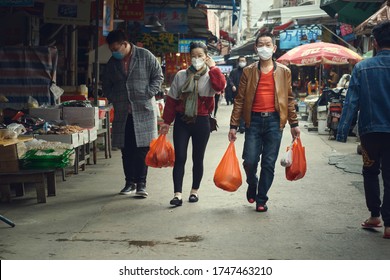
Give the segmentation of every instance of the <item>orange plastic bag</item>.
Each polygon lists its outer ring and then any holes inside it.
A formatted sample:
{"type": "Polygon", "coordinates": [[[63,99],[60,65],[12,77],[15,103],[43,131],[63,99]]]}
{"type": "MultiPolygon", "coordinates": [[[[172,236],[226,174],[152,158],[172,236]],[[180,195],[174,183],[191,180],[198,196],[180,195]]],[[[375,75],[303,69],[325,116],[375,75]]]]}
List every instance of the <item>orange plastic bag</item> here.
{"type": "Polygon", "coordinates": [[[234,142],[230,142],[230,143],[225,153],[215,171],[214,178],[214,182],[216,186],[226,191],[233,192],[237,190],[241,186],[242,182],[242,178],[238,160],[235,149],[234,142]]]}
{"type": "Polygon", "coordinates": [[[302,145],[300,138],[296,138],[293,143],[292,146],[292,164],[288,167],[286,167],[286,178],[291,181],[298,180],[304,177],[307,169],[307,166],[305,154],[305,149],[302,145]]]}
{"type": "Polygon", "coordinates": [[[174,167],[175,155],[173,145],[170,143],[165,134],[160,134],[158,138],[152,140],[150,144],[150,149],[146,156],[145,161],[146,165],[153,167],[159,168],[164,167],[174,167]]]}

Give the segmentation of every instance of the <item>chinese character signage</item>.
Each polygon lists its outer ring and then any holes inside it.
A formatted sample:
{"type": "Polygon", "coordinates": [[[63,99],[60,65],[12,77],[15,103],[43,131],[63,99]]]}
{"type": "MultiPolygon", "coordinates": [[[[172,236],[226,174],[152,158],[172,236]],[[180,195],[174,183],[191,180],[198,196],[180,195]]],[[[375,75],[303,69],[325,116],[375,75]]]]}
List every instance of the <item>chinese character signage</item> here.
{"type": "Polygon", "coordinates": [[[313,25],[306,28],[298,28],[290,30],[285,30],[279,33],[280,40],[280,44],[279,48],[287,50],[292,49],[300,45],[315,42],[320,42],[322,37],[322,28],[316,25],[313,25]]]}
{"type": "Polygon", "coordinates": [[[179,42],[178,52],[181,53],[189,53],[189,47],[191,42],[201,42],[207,45],[207,44],[206,40],[202,39],[180,39],[179,42]]]}
{"type": "Polygon", "coordinates": [[[0,7],[2,6],[19,7],[30,7],[34,6],[34,0],[1,0],[0,3],[0,7]]]}
{"type": "MultiPolygon", "coordinates": [[[[151,25],[156,24],[156,18],[160,24],[164,26],[165,30],[170,33],[187,33],[188,29],[187,22],[187,8],[180,8],[166,7],[162,8],[158,7],[145,7],[145,17],[144,21],[145,25],[151,25]]],[[[151,31],[148,32],[152,32],[153,28],[147,28],[151,31]]]]}
{"type": "Polygon", "coordinates": [[[65,24],[84,25],[90,25],[90,0],[48,0],[45,4],[44,11],[44,22],[47,23],[65,24]]]}
{"type": "Polygon", "coordinates": [[[119,19],[128,20],[143,21],[144,19],[144,0],[117,0],[118,7],[118,11],[119,19]]]}

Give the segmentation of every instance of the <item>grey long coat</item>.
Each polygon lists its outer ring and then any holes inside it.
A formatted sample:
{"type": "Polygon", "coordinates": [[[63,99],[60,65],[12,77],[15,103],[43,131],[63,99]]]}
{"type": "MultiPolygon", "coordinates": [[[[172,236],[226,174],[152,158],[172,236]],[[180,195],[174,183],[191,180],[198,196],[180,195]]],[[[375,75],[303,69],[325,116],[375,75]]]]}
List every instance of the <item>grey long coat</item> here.
{"type": "Polygon", "coordinates": [[[132,53],[127,77],[123,69],[121,61],[111,57],[105,68],[103,78],[103,90],[104,96],[108,98],[109,102],[113,104],[115,113],[112,128],[112,146],[120,148],[124,148],[124,141],[126,122],[130,105],[133,116],[137,147],[148,147],[152,139],[157,137],[157,122],[156,103],[155,96],[160,89],[163,79],[162,69],[159,63],[153,54],[147,50],[136,46],[132,44],[132,53]]]}

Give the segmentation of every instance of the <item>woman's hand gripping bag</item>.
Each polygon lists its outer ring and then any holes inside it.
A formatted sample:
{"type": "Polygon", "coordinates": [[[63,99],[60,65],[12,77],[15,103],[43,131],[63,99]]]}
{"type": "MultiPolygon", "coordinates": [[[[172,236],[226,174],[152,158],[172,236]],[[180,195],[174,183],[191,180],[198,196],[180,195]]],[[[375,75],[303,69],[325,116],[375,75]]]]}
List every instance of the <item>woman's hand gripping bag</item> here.
{"type": "Polygon", "coordinates": [[[165,134],[160,134],[158,138],[151,141],[149,151],[146,156],[145,161],[146,165],[153,167],[159,168],[164,167],[174,167],[175,155],[173,145],[167,140],[165,134]]]}
{"type": "Polygon", "coordinates": [[[237,190],[241,186],[242,182],[242,178],[238,160],[235,149],[234,142],[230,142],[230,143],[225,153],[215,171],[214,178],[214,182],[216,186],[226,191],[233,192],[237,190]]]}
{"type": "Polygon", "coordinates": [[[287,180],[294,181],[294,180],[298,180],[304,177],[306,172],[307,168],[305,153],[305,149],[302,145],[300,138],[296,138],[293,142],[291,149],[292,149],[292,162],[290,166],[286,167],[285,171],[287,180]]]}

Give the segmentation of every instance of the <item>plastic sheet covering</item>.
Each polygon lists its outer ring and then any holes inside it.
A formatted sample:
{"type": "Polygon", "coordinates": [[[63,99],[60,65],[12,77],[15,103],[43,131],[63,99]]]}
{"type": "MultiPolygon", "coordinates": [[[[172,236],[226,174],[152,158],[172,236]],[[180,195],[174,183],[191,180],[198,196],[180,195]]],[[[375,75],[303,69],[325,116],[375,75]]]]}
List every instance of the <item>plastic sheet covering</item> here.
{"type": "Polygon", "coordinates": [[[56,72],[58,55],[56,47],[10,47],[0,47],[0,94],[7,98],[9,102],[5,103],[0,103],[0,108],[6,107],[20,109],[28,107],[28,100],[30,96],[36,99],[40,105],[45,104],[54,104],[54,99],[50,92],[51,83],[56,80],[56,72]]]}

